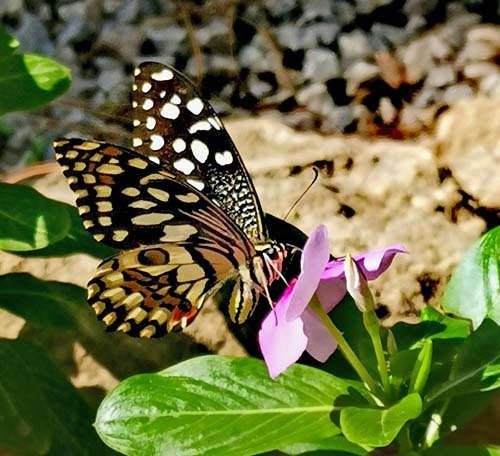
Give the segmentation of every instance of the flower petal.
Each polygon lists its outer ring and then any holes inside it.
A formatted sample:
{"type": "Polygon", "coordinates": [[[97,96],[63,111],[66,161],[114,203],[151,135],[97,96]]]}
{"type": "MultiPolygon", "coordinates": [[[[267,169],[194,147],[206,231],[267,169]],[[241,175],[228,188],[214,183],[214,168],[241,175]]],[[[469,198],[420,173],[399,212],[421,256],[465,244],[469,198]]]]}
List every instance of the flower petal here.
{"type": "Polygon", "coordinates": [[[329,249],[327,229],[324,225],[319,225],[313,232],[307,241],[304,247],[301,258],[302,271],[298,278],[290,300],[289,307],[285,317],[289,320],[293,320],[299,317],[307,306],[318,286],[321,275],[327,264],[330,256],[329,249]]]}
{"type": "Polygon", "coordinates": [[[299,359],[307,345],[307,339],[303,330],[303,321],[299,318],[288,321],[286,315],[291,299],[294,285],[290,285],[277,303],[273,310],[264,318],[258,336],[260,348],[265,362],[267,366],[270,377],[274,379],[299,359]]]}
{"type": "Polygon", "coordinates": [[[302,319],[304,326],[304,332],[308,340],[306,349],[309,354],[317,360],[321,362],[325,362],[337,348],[337,342],[332,337],[328,330],[315,313],[311,310],[308,307],[303,314],[302,319]]]}
{"type": "Polygon", "coordinates": [[[346,285],[344,280],[340,279],[333,279],[331,280],[321,280],[318,286],[316,293],[325,312],[329,312],[342,300],[346,293],[346,285]]]}
{"type": "Polygon", "coordinates": [[[357,262],[358,265],[363,271],[367,280],[374,280],[386,270],[390,265],[394,257],[397,253],[409,253],[402,245],[395,245],[387,248],[352,256],[357,262]]]}

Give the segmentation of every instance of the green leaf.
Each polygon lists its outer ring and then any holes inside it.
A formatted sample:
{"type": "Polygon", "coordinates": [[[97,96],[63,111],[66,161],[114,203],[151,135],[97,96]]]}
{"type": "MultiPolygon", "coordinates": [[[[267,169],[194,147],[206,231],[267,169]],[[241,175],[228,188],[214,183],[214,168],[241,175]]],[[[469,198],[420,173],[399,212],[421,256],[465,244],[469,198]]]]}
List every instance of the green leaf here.
{"type": "Polygon", "coordinates": [[[12,36],[6,31],[4,27],[0,26],[0,59],[6,56],[12,55],[14,53],[15,49],[19,47],[20,43],[12,36]]]}
{"type": "Polygon", "coordinates": [[[471,320],[476,329],[487,316],[499,324],[500,322],[500,227],[496,227],[487,233],[469,249],[453,274],[445,290],[442,301],[443,308],[452,313],[471,320]]]}
{"type": "Polygon", "coordinates": [[[490,447],[481,447],[450,445],[443,444],[434,446],[423,453],[424,456],[500,456],[500,448],[490,447]]]}
{"type": "Polygon", "coordinates": [[[358,383],[344,381],[311,367],[295,365],[274,381],[270,379],[263,361],[250,358],[230,358],[219,356],[204,356],[184,362],[156,374],[145,374],[132,377],[123,382],[105,398],[98,411],[95,425],[100,436],[111,447],[127,455],[219,455],[251,455],[303,441],[313,441],[339,434],[339,429],[330,419],[336,399],[341,395],[347,395],[350,388],[358,383]]]}
{"type": "Polygon", "coordinates": [[[41,249],[64,238],[68,232],[70,225],[70,217],[67,209],[67,205],[47,198],[42,195],[32,188],[24,185],[0,183],[0,249],[15,251],[21,251],[41,249]]]}
{"type": "Polygon", "coordinates": [[[38,455],[57,456],[64,455],[81,456],[114,454],[100,442],[92,426],[94,412],[70,383],[53,364],[46,354],[36,346],[22,341],[0,340],[0,454],[3,450],[22,455],[38,455]]]}
{"type": "Polygon", "coordinates": [[[341,410],[340,415],[340,423],[343,434],[350,441],[359,445],[366,445],[374,447],[383,447],[388,445],[394,440],[401,429],[406,422],[419,416],[422,409],[422,403],[420,397],[416,392],[405,397],[399,402],[391,407],[387,408],[373,408],[347,407],[341,410]]]}
{"type": "Polygon", "coordinates": [[[92,311],[86,303],[86,291],[80,287],[69,283],[43,281],[25,273],[11,273],[0,277],[0,307],[23,318],[33,326],[75,330],[79,328],[84,320],[88,319],[92,311]]]}
{"type": "Polygon", "coordinates": [[[32,54],[14,55],[5,57],[0,60],[0,115],[8,112],[33,109],[48,103],[62,94],[70,87],[71,79],[70,70],[64,66],[48,58],[32,54]]]}
{"type": "Polygon", "coordinates": [[[29,365],[19,351],[22,347],[21,342],[0,340],[0,455],[5,451],[9,453],[32,454],[39,455],[46,454],[51,444],[52,434],[49,422],[48,407],[36,377],[30,369],[29,365]]]}
{"type": "Polygon", "coordinates": [[[428,394],[425,400],[429,403],[444,396],[448,397],[454,395],[488,390],[491,383],[496,380],[492,376],[492,372],[488,370],[489,366],[498,365],[500,357],[500,327],[487,318],[480,327],[469,336],[459,347],[451,369],[449,380],[435,386],[428,394]]]}
{"type": "Polygon", "coordinates": [[[359,456],[366,456],[370,453],[361,447],[349,441],[344,437],[339,435],[320,440],[316,442],[294,444],[280,449],[283,452],[289,455],[301,455],[326,454],[334,456],[337,455],[345,455],[347,454],[359,456]]]}
{"type": "Polygon", "coordinates": [[[70,205],[63,203],[59,203],[65,205],[69,215],[70,221],[70,227],[65,237],[58,241],[53,243],[46,247],[41,249],[22,252],[15,252],[18,256],[29,257],[58,257],[81,253],[84,253],[100,259],[106,258],[116,254],[116,250],[94,240],[90,233],[84,229],[81,219],[76,208],[70,205]]]}

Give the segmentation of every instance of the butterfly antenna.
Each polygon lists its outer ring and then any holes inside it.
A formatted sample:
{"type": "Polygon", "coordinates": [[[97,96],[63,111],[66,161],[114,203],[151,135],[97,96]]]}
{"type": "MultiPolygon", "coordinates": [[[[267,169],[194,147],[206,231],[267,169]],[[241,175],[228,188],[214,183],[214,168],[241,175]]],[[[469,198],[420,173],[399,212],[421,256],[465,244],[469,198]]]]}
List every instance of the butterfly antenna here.
{"type": "Polygon", "coordinates": [[[312,181],[292,205],[285,215],[283,219],[286,220],[288,217],[297,206],[303,198],[315,183],[318,178],[319,174],[318,168],[314,167],[313,168],[314,174],[315,174],[312,181]]]}
{"type": "Polygon", "coordinates": [[[266,262],[277,274],[283,281],[288,288],[289,284],[288,282],[281,272],[275,265],[271,258],[265,253],[263,253],[263,256],[266,262]]]}

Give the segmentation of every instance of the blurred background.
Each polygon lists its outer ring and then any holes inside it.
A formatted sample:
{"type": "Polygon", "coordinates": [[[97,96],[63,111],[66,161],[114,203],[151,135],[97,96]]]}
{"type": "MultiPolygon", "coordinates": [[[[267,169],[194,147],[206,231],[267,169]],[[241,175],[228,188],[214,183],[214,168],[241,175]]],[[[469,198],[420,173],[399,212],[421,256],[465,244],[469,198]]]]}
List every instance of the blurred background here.
{"type": "MultiPolygon", "coordinates": [[[[49,56],[71,68],[73,80],[69,92],[49,105],[36,111],[10,114],[0,119],[0,172],[4,180],[15,183],[37,174],[30,184],[49,197],[74,203],[74,198],[53,159],[52,139],[59,137],[90,137],[130,146],[130,89],[136,64],[151,60],[169,64],[188,75],[222,118],[254,180],[265,211],[282,217],[313,179],[312,166],[320,169],[320,177],[288,220],[307,233],[321,222],[329,228],[332,253],[337,256],[403,243],[411,254],[397,259],[389,271],[373,285],[377,305],[387,309],[386,325],[398,320],[413,321],[424,304],[439,306],[442,289],[466,249],[488,229],[500,224],[500,6],[497,0],[270,0],[254,1],[220,0],[206,1],[132,0],[0,0],[0,22],[21,43],[20,50],[49,56]],[[33,173],[29,165],[49,159],[49,167],[33,173]]],[[[46,346],[77,387],[107,390],[132,373],[156,370],[207,350],[228,354],[243,354],[217,310],[208,306],[188,331],[196,343],[180,334],[156,341],[136,341],[119,334],[107,335],[97,323],[91,337],[28,328],[22,319],[0,310],[0,337],[14,338],[18,335],[46,346]]],[[[98,260],[81,255],[55,259],[25,258],[1,252],[0,272],[25,271],[43,279],[65,281],[84,286],[94,271],[98,260]]],[[[488,412],[488,422],[499,423],[500,411],[493,406],[488,412]]],[[[497,429],[492,429],[487,441],[498,441],[497,429]]]]}

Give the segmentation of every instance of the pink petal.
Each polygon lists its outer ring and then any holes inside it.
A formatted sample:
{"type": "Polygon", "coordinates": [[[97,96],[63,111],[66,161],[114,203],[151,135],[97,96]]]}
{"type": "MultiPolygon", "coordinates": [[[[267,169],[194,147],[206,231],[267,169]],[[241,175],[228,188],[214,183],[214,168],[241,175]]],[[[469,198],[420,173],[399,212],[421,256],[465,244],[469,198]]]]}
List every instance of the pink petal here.
{"type": "Polygon", "coordinates": [[[394,257],[397,253],[408,253],[406,249],[401,245],[395,245],[387,248],[352,256],[357,262],[358,265],[363,271],[367,280],[374,280],[386,270],[390,265],[394,257]]]}
{"type": "Polygon", "coordinates": [[[308,304],[318,286],[321,275],[327,264],[329,259],[329,250],[327,228],[323,225],[319,225],[313,232],[306,242],[301,258],[302,270],[295,285],[286,316],[287,320],[293,320],[299,318],[308,304]]]}
{"type": "Polygon", "coordinates": [[[306,350],[312,357],[321,362],[325,362],[337,348],[337,343],[333,338],[325,326],[314,312],[308,308],[303,312],[302,319],[304,326],[304,332],[308,341],[306,350]]]}
{"type": "Polygon", "coordinates": [[[303,330],[303,323],[300,318],[288,321],[286,315],[291,300],[293,289],[293,285],[288,287],[271,312],[263,320],[258,336],[260,348],[265,362],[267,366],[270,377],[274,379],[299,359],[307,345],[307,339],[303,330]]]}
{"type": "Polygon", "coordinates": [[[318,286],[316,293],[324,310],[328,313],[342,300],[346,293],[346,285],[344,279],[334,279],[330,280],[321,280],[318,286]]]}

